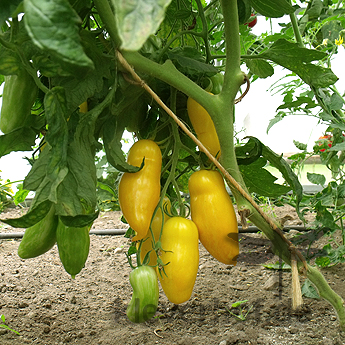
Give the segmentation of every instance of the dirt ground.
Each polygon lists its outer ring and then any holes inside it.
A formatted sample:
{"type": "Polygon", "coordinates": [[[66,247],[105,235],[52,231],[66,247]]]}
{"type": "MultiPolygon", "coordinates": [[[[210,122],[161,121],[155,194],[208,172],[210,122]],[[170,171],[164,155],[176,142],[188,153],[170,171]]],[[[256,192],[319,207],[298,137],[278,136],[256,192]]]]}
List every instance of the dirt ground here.
{"type": "MultiPolygon", "coordinates": [[[[125,314],[132,292],[128,277],[130,270],[125,254],[129,241],[122,236],[103,236],[91,235],[91,250],[85,267],[74,281],[65,271],[60,262],[56,245],[47,253],[38,258],[23,260],[18,257],[17,250],[20,240],[0,240],[0,314],[6,315],[6,325],[18,331],[21,335],[0,328],[0,345],[20,345],[24,344],[53,345],[67,344],[94,345],[158,344],[165,345],[179,344],[188,345],[204,344],[227,345],[233,344],[242,345],[246,344],[285,345],[289,344],[310,345],[345,345],[345,336],[340,333],[337,318],[332,306],[325,301],[305,298],[303,308],[298,313],[291,310],[291,272],[266,269],[262,264],[274,263],[279,259],[270,252],[270,242],[258,234],[241,234],[240,253],[237,266],[229,267],[214,260],[204,248],[200,245],[200,262],[198,274],[192,297],[188,302],[178,306],[169,303],[161,288],[158,311],[153,319],[143,324],[132,324],[125,314]],[[248,300],[244,306],[245,311],[252,307],[244,322],[229,313],[239,314],[239,309],[231,308],[233,302],[248,300]]],[[[345,298],[345,265],[339,265],[333,268],[323,270],[326,279],[338,294],[345,298]]],[[[102,213],[94,224],[93,229],[113,229],[127,227],[119,221],[119,212],[102,213]]],[[[296,225],[301,224],[292,208],[285,206],[275,211],[278,218],[283,219],[286,225],[296,225]]],[[[16,217],[22,210],[10,209],[0,217],[16,217]]],[[[0,232],[16,232],[21,231],[2,224],[0,232]]]]}

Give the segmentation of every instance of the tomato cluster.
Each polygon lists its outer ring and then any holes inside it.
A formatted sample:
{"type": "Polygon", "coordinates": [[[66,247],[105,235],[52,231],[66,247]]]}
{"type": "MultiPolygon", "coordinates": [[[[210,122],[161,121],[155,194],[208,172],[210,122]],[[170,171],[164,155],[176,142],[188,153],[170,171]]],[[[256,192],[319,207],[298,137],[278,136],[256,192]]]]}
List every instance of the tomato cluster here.
{"type": "MultiPolygon", "coordinates": [[[[122,212],[131,229],[135,232],[131,239],[135,245],[138,265],[130,274],[130,280],[133,290],[132,298],[127,309],[127,316],[133,322],[144,322],[153,316],[157,310],[159,296],[158,280],[169,301],[175,304],[180,304],[189,300],[192,294],[196,279],[199,265],[199,241],[214,258],[227,265],[235,265],[239,252],[237,220],[230,196],[227,191],[222,175],[216,170],[202,169],[196,171],[190,175],[188,185],[190,197],[191,219],[174,213],[170,199],[161,193],[160,181],[161,177],[162,157],[161,150],[157,143],[148,139],[140,139],[131,148],[128,155],[128,163],[141,169],[136,172],[125,172],[119,183],[119,201],[122,212]]],[[[215,156],[219,156],[220,150],[218,138],[212,121],[208,113],[193,100],[189,99],[187,105],[188,112],[195,131],[202,142],[215,156]]]]}

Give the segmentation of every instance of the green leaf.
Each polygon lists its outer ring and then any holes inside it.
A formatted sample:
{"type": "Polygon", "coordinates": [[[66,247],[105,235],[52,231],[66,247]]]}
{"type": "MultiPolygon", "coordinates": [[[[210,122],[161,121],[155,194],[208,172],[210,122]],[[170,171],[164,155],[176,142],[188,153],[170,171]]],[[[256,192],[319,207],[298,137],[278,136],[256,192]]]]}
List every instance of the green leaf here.
{"type": "Polygon", "coordinates": [[[253,8],[258,12],[264,16],[269,17],[276,18],[281,17],[286,14],[290,14],[294,12],[294,8],[292,7],[290,3],[285,0],[250,0],[250,2],[253,8]]]}
{"type": "Polygon", "coordinates": [[[131,50],[136,51],[140,49],[150,35],[155,34],[159,27],[165,16],[165,11],[172,0],[136,0],[130,1],[116,0],[112,0],[115,10],[115,17],[119,35],[122,41],[121,48],[125,50],[131,50]]]}
{"type": "Polygon", "coordinates": [[[121,136],[125,128],[125,124],[122,124],[114,118],[110,118],[104,125],[103,134],[103,141],[104,147],[108,161],[113,167],[122,172],[137,172],[142,168],[143,164],[139,167],[135,167],[127,163],[122,149],[121,139],[118,138],[121,132],[121,136]]]}
{"type": "Polygon", "coordinates": [[[274,68],[266,61],[262,59],[256,59],[254,60],[249,60],[245,62],[247,66],[253,74],[257,75],[260,78],[266,78],[273,75],[274,73],[274,68]]]}
{"type": "Polygon", "coordinates": [[[251,8],[250,1],[248,0],[237,0],[239,22],[239,24],[243,24],[247,23],[251,15],[251,8]]]}
{"type": "Polygon", "coordinates": [[[253,192],[259,195],[269,197],[277,197],[281,195],[285,194],[291,190],[291,187],[281,185],[273,183],[278,179],[270,173],[270,172],[263,168],[266,164],[266,159],[262,158],[258,158],[255,162],[248,165],[240,165],[239,167],[244,179],[246,185],[251,193],[253,192]]]}
{"type": "Polygon", "coordinates": [[[48,130],[45,139],[54,149],[47,166],[47,175],[52,180],[56,179],[62,169],[66,168],[68,138],[68,133],[66,116],[68,116],[66,109],[66,100],[64,87],[55,87],[47,92],[44,99],[44,104],[46,117],[48,126],[48,130]]]}
{"type": "Polygon", "coordinates": [[[67,108],[71,111],[76,109],[83,102],[89,98],[102,91],[104,86],[104,79],[110,79],[110,72],[112,68],[113,62],[110,58],[106,57],[97,45],[92,33],[83,30],[80,34],[85,51],[92,60],[95,66],[95,69],[91,69],[81,75],[75,74],[68,76],[64,76],[59,72],[59,76],[55,75],[52,79],[53,84],[63,86],[66,92],[67,108]]]}
{"type": "Polygon", "coordinates": [[[333,93],[330,100],[330,106],[331,110],[341,110],[343,106],[344,102],[342,98],[339,94],[335,93],[333,93]]]}
{"type": "Polygon", "coordinates": [[[306,10],[305,15],[308,15],[308,19],[310,20],[317,19],[320,15],[324,5],[323,6],[323,2],[320,0],[314,0],[311,2],[311,6],[306,10]]]}
{"type": "Polygon", "coordinates": [[[84,52],[79,34],[81,20],[67,0],[24,0],[24,7],[25,11],[24,22],[28,33],[32,40],[39,48],[48,52],[56,57],[65,63],[67,68],[74,67],[89,68],[93,68],[93,63],[84,52]]]}
{"type": "Polygon", "coordinates": [[[326,57],[328,54],[318,51],[299,47],[297,43],[292,43],[284,39],[279,39],[267,50],[263,53],[259,54],[260,57],[270,60],[296,73],[306,83],[316,88],[322,88],[334,84],[338,79],[330,69],[311,64],[312,61],[318,61],[326,57]]]}
{"type": "Polygon", "coordinates": [[[9,18],[16,10],[19,5],[22,1],[23,0],[2,0],[0,3],[0,26],[2,26],[4,24],[5,20],[9,18]]]}
{"type": "Polygon", "coordinates": [[[272,151],[271,149],[264,145],[262,153],[264,158],[268,160],[274,167],[278,169],[283,176],[286,182],[290,185],[294,192],[296,196],[296,209],[300,217],[302,217],[299,211],[299,205],[303,197],[303,188],[298,179],[297,175],[293,171],[290,166],[281,155],[279,155],[272,151]]]}
{"type": "Polygon", "coordinates": [[[243,301],[238,301],[232,304],[232,307],[235,308],[236,308],[249,301],[247,300],[241,300],[243,301]]]}
{"type": "Polygon", "coordinates": [[[247,143],[241,146],[237,146],[235,149],[237,162],[241,165],[246,165],[250,164],[255,161],[261,156],[262,150],[262,144],[257,138],[253,137],[249,137],[249,139],[247,143]]]}
{"type": "Polygon", "coordinates": [[[50,201],[46,201],[42,203],[41,203],[35,207],[30,207],[29,211],[24,215],[18,218],[9,219],[1,219],[1,221],[8,224],[13,227],[18,228],[26,228],[30,227],[34,225],[44,218],[51,208],[52,203],[50,201]]]}
{"type": "Polygon", "coordinates": [[[33,146],[35,145],[36,133],[30,128],[23,127],[15,130],[7,134],[0,136],[0,157],[1,157],[10,153],[13,151],[31,151],[33,146]]]}
{"type": "Polygon", "coordinates": [[[12,51],[0,45],[0,74],[5,75],[13,75],[19,73],[17,72],[21,70],[21,62],[19,56],[12,51]]]}
{"type": "Polygon", "coordinates": [[[29,190],[26,190],[22,188],[22,185],[19,185],[17,186],[18,190],[15,195],[13,199],[13,200],[16,206],[17,205],[20,203],[24,202],[29,193],[29,190]]]}
{"type": "Polygon", "coordinates": [[[61,216],[59,217],[62,222],[65,226],[72,227],[82,227],[87,226],[93,223],[96,218],[97,220],[98,214],[99,216],[99,211],[93,213],[84,215],[70,216],[61,216]]]}
{"type": "Polygon", "coordinates": [[[287,264],[284,262],[276,261],[278,262],[266,264],[262,264],[262,266],[268,269],[279,270],[291,270],[291,266],[287,264]]]}
{"type": "Polygon", "coordinates": [[[326,181],[326,179],[324,175],[315,173],[311,173],[307,172],[307,178],[311,183],[319,185],[325,185],[326,181]]]}
{"type": "Polygon", "coordinates": [[[301,291],[303,296],[307,297],[305,298],[320,299],[320,297],[317,291],[309,279],[306,279],[306,280],[302,286],[301,291]]]}
{"type": "Polygon", "coordinates": [[[301,105],[306,104],[305,108],[310,109],[308,108],[313,108],[317,106],[315,102],[309,97],[303,96],[305,97],[297,97],[297,100],[289,102],[287,102],[279,106],[277,109],[284,109],[288,108],[290,109],[295,108],[299,108],[301,105]]]}
{"type": "Polygon", "coordinates": [[[281,121],[286,115],[284,112],[281,111],[277,113],[273,119],[270,119],[269,124],[266,130],[267,135],[269,131],[276,123],[277,123],[281,121]]]}
{"type": "Polygon", "coordinates": [[[295,140],[293,140],[293,142],[296,147],[297,148],[302,151],[306,151],[307,149],[307,144],[305,144],[295,140]]]}
{"type": "Polygon", "coordinates": [[[190,76],[212,76],[219,72],[218,71],[217,68],[212,65],[206,63],[203,57],[198,50],[192,47],[186,46],[173,49],[167,53],[168,58],[170,59],[178,70],[184,74],[190,76]]]}

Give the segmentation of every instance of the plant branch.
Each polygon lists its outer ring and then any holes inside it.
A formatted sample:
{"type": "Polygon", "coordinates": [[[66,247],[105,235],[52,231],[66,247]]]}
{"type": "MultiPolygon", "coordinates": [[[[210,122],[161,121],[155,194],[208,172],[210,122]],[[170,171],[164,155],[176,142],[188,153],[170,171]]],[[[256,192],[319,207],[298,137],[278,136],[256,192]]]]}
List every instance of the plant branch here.
{"type": "Polygon", "coordinates": [[[108,1],[109,0],[94,0],[94,3],[99,15],[101,18],[106,27],[108,32],[114,43],[116,49],[120,46],[121,42],[120,36],[119,36],[115,19],[115,16],[111,7],[108,1]]]}

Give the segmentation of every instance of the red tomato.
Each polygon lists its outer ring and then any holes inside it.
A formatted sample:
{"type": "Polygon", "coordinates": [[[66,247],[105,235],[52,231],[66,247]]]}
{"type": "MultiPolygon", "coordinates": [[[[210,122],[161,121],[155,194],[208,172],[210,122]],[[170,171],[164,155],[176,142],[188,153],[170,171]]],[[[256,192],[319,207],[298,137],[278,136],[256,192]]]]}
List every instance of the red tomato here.
{"type": "Polygon", "coordinates": [[[247,25],[248,25],[249,28],[253,28],[256,24],[257,22],[257,18],[255,14],[251,14],[251,17],[256,17],[249,22],[244,24],[247,25]]]}
{"type": "MultiPolygon", "coordinates": [[[[332,136],[330,135],[324,135],[319,138],[319,142],[318,144],[319,146],[323,146],[326,140],[326,142],[329,148],[333,147],[332,146],[332,136]]],[[[319,150],[321,151],[319,152],[324,152],[327,150],[324,148],[319,150]]]]}

